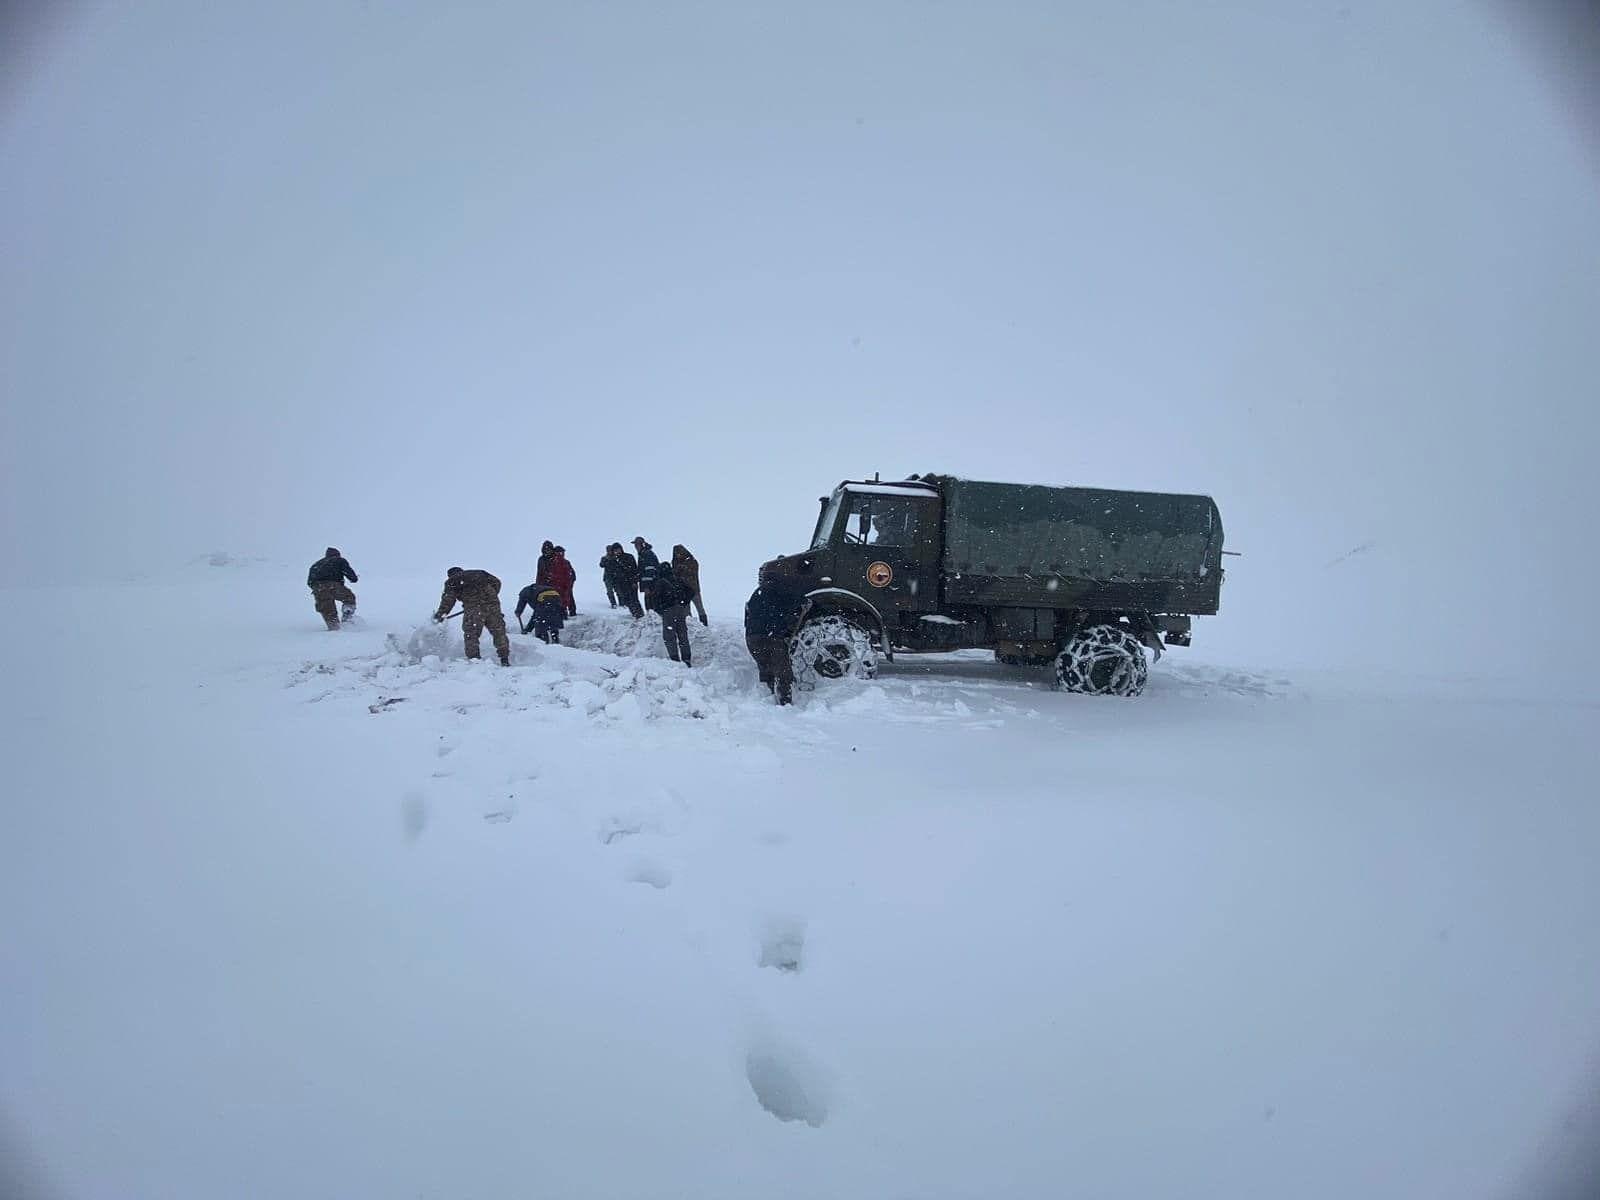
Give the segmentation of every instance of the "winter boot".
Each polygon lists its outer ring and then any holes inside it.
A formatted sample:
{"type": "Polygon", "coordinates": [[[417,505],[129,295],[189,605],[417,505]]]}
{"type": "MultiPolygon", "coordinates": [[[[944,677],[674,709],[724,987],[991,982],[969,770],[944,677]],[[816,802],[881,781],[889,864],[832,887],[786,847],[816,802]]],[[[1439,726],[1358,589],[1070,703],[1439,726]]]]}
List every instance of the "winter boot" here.
{"type": "Polygon", "coordinates": [[[507,654],[503,654],[498,657],[501,666],[508,667],[511,665],[509,655],[507,654]]]}
{"type": "Polygon", "coordinates": [[[341,616],[342,621],[348,622],[355,617],[356,613],[355,605],[351,604],[347,604],[343,608],[341,616]]]}

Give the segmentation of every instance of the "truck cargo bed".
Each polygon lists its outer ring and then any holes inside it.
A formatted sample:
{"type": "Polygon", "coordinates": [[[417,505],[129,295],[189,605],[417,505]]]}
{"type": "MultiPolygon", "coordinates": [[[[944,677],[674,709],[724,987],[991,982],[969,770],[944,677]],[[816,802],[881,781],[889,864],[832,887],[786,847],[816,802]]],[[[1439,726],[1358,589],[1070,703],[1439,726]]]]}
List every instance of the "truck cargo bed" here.
{"type": "Polygon", "coordinates": [[[1133,610],[1158,613],[1209,615],[1218,611],[1223,533],[1217,505],[1206,496],[980,482],[944,477],[940,481],[944,499],[944,599],[947,604],[1133,610]]]}

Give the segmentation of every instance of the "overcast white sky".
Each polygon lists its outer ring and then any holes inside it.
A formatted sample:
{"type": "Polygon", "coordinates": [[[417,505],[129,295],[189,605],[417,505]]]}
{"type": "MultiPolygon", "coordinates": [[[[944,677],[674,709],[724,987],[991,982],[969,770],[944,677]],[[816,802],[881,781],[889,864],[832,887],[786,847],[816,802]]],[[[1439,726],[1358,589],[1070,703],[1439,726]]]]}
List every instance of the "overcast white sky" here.
{"type": "Polygon", "coordinates": [[[1596,589],[1594,453],[1600,353],[1600,186],[1571,103],[1497,9],[1455,2],[635,4],[159,3],[70,5],[32,37],[10,36],[0,122],[5,577],[12,582],[166,573],[212,548],[306,562],[332,541],[364,571],[477,563],[514,578],[549,535],[588,561],[611,539],[681,540],[739,572],[805,541],[819,493],[844,476],[943,469],[972,476],[1211,492],[1239,550],[1224,604],[1288,640],[1302,624],[1356,612],[1365,628],[1443,614],[1476,638],[1513,614],[1529,617],[1538,654],[1572,647],[1596,589]],[[1364,542],[1373,548],[1339,569],[1325,564],[1364,542]]]}

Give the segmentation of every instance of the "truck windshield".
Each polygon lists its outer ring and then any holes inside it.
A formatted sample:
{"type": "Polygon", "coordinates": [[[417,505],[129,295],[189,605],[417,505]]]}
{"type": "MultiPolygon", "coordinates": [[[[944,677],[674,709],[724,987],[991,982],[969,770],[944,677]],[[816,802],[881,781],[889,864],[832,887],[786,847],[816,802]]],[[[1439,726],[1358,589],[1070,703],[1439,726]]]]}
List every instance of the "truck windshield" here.
{"type": "Polygon", "coordinates": [[[818,521],[811,549],[821,549],[829,545],[843,505],[844,493],[842,489],[836,489],[832,494],[818,521]]]}

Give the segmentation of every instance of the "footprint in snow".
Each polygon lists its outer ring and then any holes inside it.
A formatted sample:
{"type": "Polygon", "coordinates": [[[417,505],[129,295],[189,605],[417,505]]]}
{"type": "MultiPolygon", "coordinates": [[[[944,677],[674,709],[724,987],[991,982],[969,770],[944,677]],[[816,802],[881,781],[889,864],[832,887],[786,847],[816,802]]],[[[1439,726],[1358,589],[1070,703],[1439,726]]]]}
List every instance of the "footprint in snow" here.
{"type": "Polygon", "coordinates": [[[813,1127],[820,1127],[828,1117],[831,1090],[821,1069],[798,1049],[765,1039],[752,1047],[746,1056],[746,1076],[758,1102],[762,1108],[781,1121],[801,1121],[813,1127]]]}
{"type": "Polygon", "coordinates": [[[805,921],[796,918],[782,917],[769,920],[762,936],[758,966],[764,968],[772,968],[783,973],[798,973],[802,970],[805,939],[805,921]]]}
{"type": "Polygon", "coordinates": [[[615,818],[600,830],[599,837],[603,844],[610,845],[625,838],[639,834],[642,828],[640,824],[634,823],[628,824],[615,818]]]}
{"type": "Polygon", "coordinates": [[[428,823],[429,815],[426,799],[420,792],[412,791],[405,794],[400,801],[402,829],[408,842],[415,842],[425,830],[428,823]]]}
{"type": "Polygon", "coordinates": [[[483,813],[483,819],[489,823],[503,823],[508,822],[516,816],[519,809],[519,804],[516,792],[512,790],[506,792],[501,800],[497,802],[485,802],[489,805],[483,813]]]}
{"type": "Polygon", "coordinates": [[[658,890],[667,888],[672,883],[672,872],[664,864],[651,860],[642,859],[635,862],[626,873],[625,878],[630,882],[646,884],[658,890]]]}

